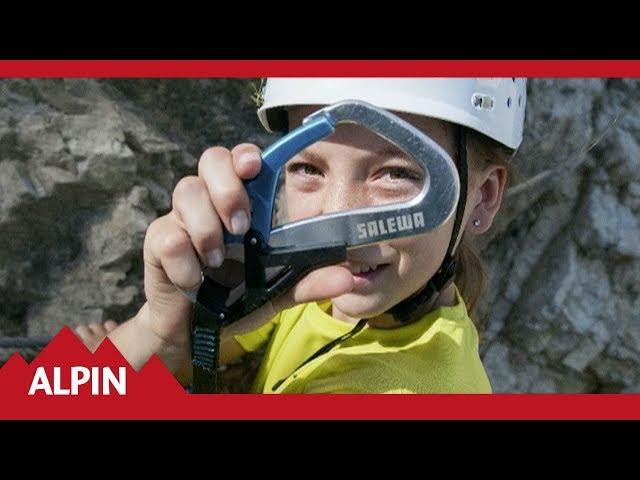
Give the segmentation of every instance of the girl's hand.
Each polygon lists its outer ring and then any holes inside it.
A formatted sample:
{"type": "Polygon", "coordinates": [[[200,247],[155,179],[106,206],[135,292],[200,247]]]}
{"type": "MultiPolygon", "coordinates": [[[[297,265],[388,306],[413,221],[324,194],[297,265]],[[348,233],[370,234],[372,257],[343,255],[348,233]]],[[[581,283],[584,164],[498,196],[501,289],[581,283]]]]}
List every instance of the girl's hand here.
{"type": "MultiPolygon", "coordinates": [[[[153,222],[147,230],[144,249],[146,307],[139,314],[141,323],[157,336],[175,354],[176,348],[189,355],[190,341],[189,321],[192,304],[177,288],[191,290],[200,286],[202,265],[217,269],[221,267],[226,252],[223,240],[223,227],[235,235],[243,235],[250,227],[250,201],[242,181],[255,177],[261,169],[260,150],[253,144],[240,144],[231,151],[220,147],[208,148],[200,158],[197,176],[185,177],[179,181],[173,193],[173,208],[171,212],[153,222]]],[[[335,297],[350,291],[353,287],[352,275],[344,267],[332,266],[311,272],[286,294],[230,326],[227,330],[236,334],[252,330],[266,323],[279,312],[296,304],[335,297]]]]}

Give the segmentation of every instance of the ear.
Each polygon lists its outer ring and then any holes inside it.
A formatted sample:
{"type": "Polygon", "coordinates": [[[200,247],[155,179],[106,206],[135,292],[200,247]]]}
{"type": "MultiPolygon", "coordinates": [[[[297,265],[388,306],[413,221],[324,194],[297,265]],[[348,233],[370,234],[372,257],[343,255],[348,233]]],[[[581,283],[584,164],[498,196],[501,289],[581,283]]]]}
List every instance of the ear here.
{"type": "Polygon", "coordinates": [[[468,232],[474,235],[479,235],[484,233],[490,229],[494,219],[500,208],[507,180],[507,170],[505,166],[492,164],[486,167],[481,173],[477,174],[475,180],[469,189],[469,202],[467,205],[468,216],[465,228],[468,232]]]}

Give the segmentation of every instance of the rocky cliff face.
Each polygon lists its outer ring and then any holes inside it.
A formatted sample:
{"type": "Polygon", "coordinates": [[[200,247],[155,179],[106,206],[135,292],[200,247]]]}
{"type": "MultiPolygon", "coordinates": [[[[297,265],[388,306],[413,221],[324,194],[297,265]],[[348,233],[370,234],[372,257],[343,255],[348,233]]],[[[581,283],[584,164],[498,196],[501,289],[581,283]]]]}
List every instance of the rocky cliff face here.
{"type": "Polygon", "coordinates": [[[640,389],[640,225],[639,221],[640,139],[640,82],[623,80],[538,80],[531,82],[526,128],[527,136],[515,165],[525,179],[507,195],[504,214],[483,245],[492,276],[491,286],[482,308],[486,330],[482,352],[486,367],[497,391],[566,392],[607,392],[636,391],[640,389]]]}
{"type": "MultiPolygon", "coordinates": [[[[141,252],[145,231],[150,222],[170,208],[172,188],[181,176],[195,172],[197,158],[206,147],[250,141],[266,147],[274,138],[262,133],[251,98],[256,80],[0,80],[0,335],[52,335],[64,324],[114,319],[121,322],[133,314],[143,302],[141,252]]],[[[496,391],[611,392],[640,390],[640,116],[640,82],[623,80],[532,80],[530,85],[525,142],[514,164],[522,179],[509,191],[500,219],[480,245],[491,275],[491,284],[480,310],[483,333],[482,356],[496,391]]],[[[226,372],[227,389],[234,391],[246,390],[256,358],[251,357],[226,372]]],[[[0,349],[0,362],[11,352],[0,349]]]]}

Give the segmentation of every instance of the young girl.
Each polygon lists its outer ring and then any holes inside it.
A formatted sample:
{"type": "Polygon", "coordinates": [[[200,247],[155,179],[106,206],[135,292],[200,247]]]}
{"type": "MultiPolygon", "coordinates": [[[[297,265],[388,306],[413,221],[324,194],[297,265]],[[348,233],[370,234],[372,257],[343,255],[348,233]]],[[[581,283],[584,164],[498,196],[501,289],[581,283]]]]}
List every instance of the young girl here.
{"type": "MultiPolygon", "coordinates": [[[[435,140],[456,161],[461,179],[461,195],[457,213],[439,228],[427,234],[385,242],[349,251],[345,263],[315,270],[284,295],[223,330],[221,341],[221,364],[268,344],[252,390],[267,393],[491,393],[491,388],[478,354],[478,336],[470,315],[482,290],[483,266],[467,245],[464,236],[486,233],[499,209],[507,178],[507,163],[521,142],[526,98],[526,82],[522,79],[340,79],[320,78],[316,79],[270,79],[265,86],[264,103],[257,114],[267,129],[285,131],[299,125],[304,117],[321,106],[346,99],[360,99],[396,113],[435,140]],[[445,267],[455,261],[455,278],[447,278],[445,267]],[[313,355],[327,343],[334,346],[320,355],[313,355]],[[428,288],[436,295],[423,295],[428,288]]],[[[257,175],[261,166],[260,150],[255,145],[241,144],[230,150],[220,147],[209,148],[200,158],[197,176],[182,178],[173,192],[173,211],[153,222],[147,232],[144,248],[146,302],[136,316],[121,325],[82,327],[77,331],[91,348],[107,334],[136,370],[156,353],[182,384],[191,384],[190,329],[191,302],[179,291],[198,288],[203,264],[218,270],[224,262],[223,228],[240,236],[250,228],[250,203],[242,182],[257,175]]],[[[289,221],[355,208],[405,201],[418,194],[425,176],[415,161],[373,133],[355,125],[339,125],[335,133],[291,159],[285,167],[285,202],[289,221]]]]}

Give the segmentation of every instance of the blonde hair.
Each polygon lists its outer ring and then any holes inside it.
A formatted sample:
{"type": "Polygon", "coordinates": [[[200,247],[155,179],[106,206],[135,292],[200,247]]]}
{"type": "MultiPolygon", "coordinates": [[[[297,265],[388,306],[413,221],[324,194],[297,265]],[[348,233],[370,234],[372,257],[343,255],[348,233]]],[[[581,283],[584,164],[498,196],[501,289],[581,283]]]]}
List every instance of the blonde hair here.
{"type": "MultiPolygon", "coordinates": [[[[457,262],[455,284],[464,300],[469,314],[473,320],[477,321],[475,310],[484,291],[488,280],[487,270],[471,238],[463,234],[455,255],[457,262]]],[[[515,152],[486,136],[471,130],[467,130],[467,146],[470,178],[477,172],[482,170],[489,165],[499,165],[507,168],[507,180],[511,174],[511,160],[515,152]]]]}

